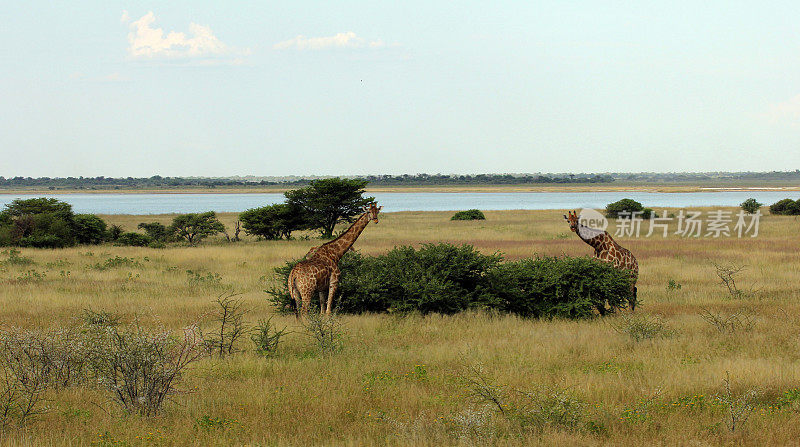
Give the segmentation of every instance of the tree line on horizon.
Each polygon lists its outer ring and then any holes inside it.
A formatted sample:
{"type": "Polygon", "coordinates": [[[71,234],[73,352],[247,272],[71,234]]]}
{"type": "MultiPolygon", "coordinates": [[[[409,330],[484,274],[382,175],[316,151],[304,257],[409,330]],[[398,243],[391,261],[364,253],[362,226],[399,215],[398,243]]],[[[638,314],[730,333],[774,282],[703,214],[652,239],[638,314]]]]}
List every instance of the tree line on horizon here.
{"type": "MultiPolygon", "coordinates": [[[[124,178],[104,177],[24,177],[18,176],[10,178],[0,177],[0,188],[22,188],[39,187],[54,190],[61,189],[117,189],[203,187],[207,188],[226,187],[295,186],[309,185],[316,179],[304,178],[285,180],[253,180],[237,178],[185,177],[164,177],[156,175],[151,177],[141,178],[128,177],[124,178]]],[[[611,176],[600,174],[534,174],[513,175],[509,174],[486,174],[466,175],[422,174],[353,176],[348,178],[364,180],[375,186],[460,185],[505,184],[533,184],[550,183],[559,184],[582,183],[609,183],[615,181],[611,176]]]]}

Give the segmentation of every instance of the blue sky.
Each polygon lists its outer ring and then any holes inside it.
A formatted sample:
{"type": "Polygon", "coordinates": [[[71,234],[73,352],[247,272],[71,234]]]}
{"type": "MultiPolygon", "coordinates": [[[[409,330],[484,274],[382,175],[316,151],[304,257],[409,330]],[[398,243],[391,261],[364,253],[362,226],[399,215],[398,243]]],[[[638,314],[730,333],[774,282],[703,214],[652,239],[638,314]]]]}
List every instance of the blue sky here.
{"type": "Polygon", "coordinates": [[[6,2],[0,14],[0,176],[310,175],[427,173],[790,170],[800,167],[800,2],[619,2],[610,1],[508,2],[298,2],[172,2],[6,2]]]}

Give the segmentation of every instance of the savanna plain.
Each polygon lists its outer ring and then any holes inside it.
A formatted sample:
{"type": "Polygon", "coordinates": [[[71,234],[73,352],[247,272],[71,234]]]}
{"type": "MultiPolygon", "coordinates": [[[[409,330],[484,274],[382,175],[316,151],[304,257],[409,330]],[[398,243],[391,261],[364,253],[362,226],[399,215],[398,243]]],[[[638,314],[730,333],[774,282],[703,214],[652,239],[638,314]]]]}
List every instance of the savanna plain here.
{"type": "MultiPolygon", "coordinates": [[[[583,321],[525,319],[477,310],[453,315],[340,315],[341,349],[326,354],[315,348],[293,315],[278,314],[264,291],[277,282],[272,269],[304,254],[320,240],[260,241],[247,237],[233,244],[214,237],[195,247],[140,248],[105,245],[52,250],[22,249],[18,255],[34,263],[7,263],[8,251],[0,257],[0,322],[7,328],[44,329],[77,325],[83,309],[112,312],[146,325],[175,331],[192,324],[209,325],[218,297],[237,293],[248,325],[272,317],[272,323],[288,331],[272,357],[257,355],[248,336],[237,343],[238,352],[221,359],[209,356],[190,366],[177,386],[180,390],[155,417],[144,417],[124,412],[102,390],[82,386],[47,391],[45,413],[2,435],[3,445],[534,445],[790,445],[800,439],[800,246],[797,217],[765,215],[757,237],[685,238],[671,234],[667,237],[616,238],[639,259],[639,308],[583,321]],[[722,283],[717,268],[744,267],[734,274],[736,293],[722,283]]],[[[396,246],[437,242],[468,243],[485,253],[501,252],[508,261],[533,256],[590,255],[593,250],[568,229],[560,211],[488,211],[485,221],[449,221],[449,212],[406,212],[381,214],[379,225],[369,224],[354,248],[367,256],[381,254],[396,246]]],[[[102,217],[131,231],[140,221],[170,223],[172,216],[113,216],[102,217]]],[[[229,234],[237,215],[222,214],[229,234]]]]}

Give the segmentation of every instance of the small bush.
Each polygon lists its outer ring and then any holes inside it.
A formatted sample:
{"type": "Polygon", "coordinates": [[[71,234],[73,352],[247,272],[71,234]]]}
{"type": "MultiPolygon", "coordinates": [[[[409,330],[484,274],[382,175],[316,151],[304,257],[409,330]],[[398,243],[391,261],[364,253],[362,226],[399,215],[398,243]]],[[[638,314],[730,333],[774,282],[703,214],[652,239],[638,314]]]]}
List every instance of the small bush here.
{"type": "Polygon", "coordinates": [[[476,209],[471,209],[469,210],[456,212],[451,218],[450,220],[485,220],[485,215],[480,210],[476,209]]]}
{"type": "Polygon", "coordinates": [[[627,218],[631,218],[631,213],[635,212],[642,213],[637,215],[644,219],[649,219],[652,213],[652,209],[643,207],[642,204],[634,200],[627,198],[608,204],[605,209],[607,218],[618,218],[621,214],[627,218]]]}
{"type": "Polygon", "coordinates": [[[182,339],[175,339],[169,331],[148,331],[137,322],[125,326],[107,327],[97,335],[93,361],[99,382],[105,388],[112,393],[113,399],[129,412],[145,416],[151,416],[159,413],[165,401],[176,393],[176,386],[188,366],[206,355],[205,345],[196,326],[185,328],[182,339]]]}
{"type": "Polygon", "coordinates": [[[217,355],[220,359],[235,352],[235,344],[247,331],[244,321],[244,316],[247,310],[242,309],[243,304],[240,300],[234,299],[234,295],[219,296],[215,301],[216,307],[215,311],[211,315],[211,320],[217,327],[206,333],[201,333],[205,345],[210,355],[217,355]]]}
{"type": "Polygon", "coordinates": [[[269,357],[273,356],[277,351],[278,346],[283,336],[288,333],[285,328],[278,330],[272,323],[271,316],[269,319],[260,321],[253,329],[251,335],[251,339],[255,346],[256,353],[262,356],[269,357]]]}
{"type": "Polygon", "coordinates": [[[343,343],[344,333],[341,321],[335,314],[328,315],[315,312],[309,312],[303,324],[306,334],[311,338],[312,344],[322,355],[330,355],[340,351],[343,347],[343,343]]]}
{"type": "Polygon", "coordinates": [[[739,331],[744,331],[748,332],[752,330],[755,324],[755,318],[752,309],[744,308],[736,312],[729,314],[725,314],[711,311],[705,308],[700,316],[720,333],[735,333],[739,331]]]}
{"type": "Polygon", "coordinates": [[[635,316],[622,316],[620,320],[616,323],[611,323],[614,330],[621,334],[626,335],[636,342],[657,338],[664,338],[673,336],[675,332],[665,325],[659,316],[649,317],[645,315],[637,315],[635,316]]]}
{"type": "Polygon", "coordinates": [[[96,215],[90,214],[76,214],[74,217],[74,233],[77,244],[97,244],[101,243],[105,240],[107,231],[107,225],[105,221],[96,215]]]}
{"type": "Polygon", "coordinates": [[[740,204],[741,209],[745,211],[746,213],[751,214],[755,214],[760,208],[760,207],[764,205],[753,198],[749,198],[740,204]]]}
{"type": "Polygon", "coordinates": [[[36,263],[30,258],[22,256],[20,251],[16,249],[12,248],[1,253],[3,254],[7,254],[8,258],[0,263],[7,265],[31,265],[36,263]]]}
{"type": "Polygon", "coordinates": [[[158,222],[154,222],[148,223],[143,222],[138,224],[137,228],[144,230],[146,235],[149,237],[152,242],[158,242],[163,243],[167,241],[169,237],[169,232],[166,226],[158,222]]]}
{"type": "Polygon", "coordinates": [[[135,246],[144,247],[149,245],[152,241],[150,237],[144,234],[133,232],[127,232],[120,235],[115,241],[115,245],[130,246],[135,246]]]}
{"type": "Polygon", "coordinates": [[[783,199],[773,204],[769,207],[771,214],[780,215],[800,215],[800,199],[796,200],[789,199],[783,199]]]}
{"type": "Polygon", "coordinates": [[[132,268],[142,268],[143,266],[141,263],[133,258],[116,256],[115,257],[107,259],[103,262],[96,263],[89,267],[98,270],[103,271],[115,268],[125,267],[132,268]]]}

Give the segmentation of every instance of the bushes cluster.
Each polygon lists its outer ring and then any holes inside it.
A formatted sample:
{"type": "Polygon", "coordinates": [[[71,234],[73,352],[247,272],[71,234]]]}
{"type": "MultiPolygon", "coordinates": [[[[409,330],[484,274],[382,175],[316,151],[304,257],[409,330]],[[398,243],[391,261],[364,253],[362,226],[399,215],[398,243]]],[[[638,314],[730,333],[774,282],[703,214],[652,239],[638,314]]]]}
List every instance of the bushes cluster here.
{"type": "MultiPolygon", "coordinates": [[[[543,318],[555,317],[584,318],[612,312],[627,305],[630,298],[630,278],[628,274],[591,258],[558,258],[544,257],[504,263],[500,254],[484,255],[469,245],[457,246],[444,243],[424,245],[418,249],[406,246],[395,248],[384,255],[373,257],[348,252],[339,263],[341,274],[337,305],[338,312],[354,313],[371,312],[412,312],[451,314],[468,309],[482,308],[511,313],[526,317],[543,318]]],[[[285,282],[296,260],[275,269],[279,280],[279,285],[267,291],[279,309],[288,310],[294,307],[285,282]]]]}
{"type": "Polygon", "coordinates": [[[35,198],[33,199],[17,199],[6,205],[4,210],[0,214],[0,246],[14,246],[44,248],[57,248],[71,246],[79,243],[84,244],[95,244],[103,242],[107,237],[106,223],[100,218],[91,214],[74,214],[70,204],[51,198],[35,198]]]}
{"type": "Polygon", "coordinates": [[[456,212],[451,218],[451,220],[485,220],[485,216],[480,210],[476,209],[471,209],[469,210],[456,212]]]}
{"type": "Polygon", "coordinates": [[[652,209],[643,207],[642,204],[632,199],[625,198],[607,205],[605,210],[607,218],[617,218],[621,215],[630,218],[633,212],[642,213],[638,215],[645,219],[649,219],[653,213],[652,209]]]}
{"type": "Polygon", "coordinates": [[[777,215],[800,215],[800,199],[796,200],[789,199],[787,198],[770,205],[770,213],[777,215]]]}

